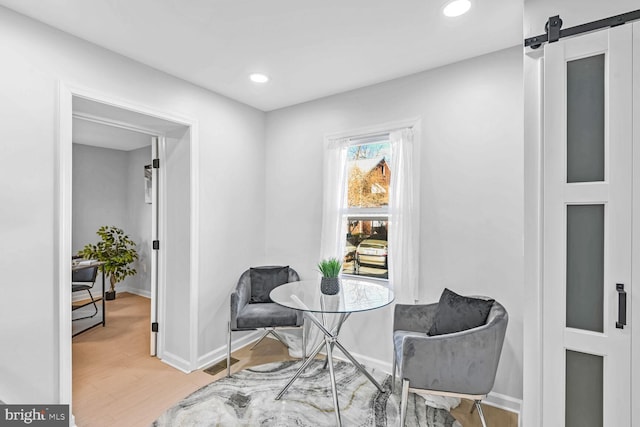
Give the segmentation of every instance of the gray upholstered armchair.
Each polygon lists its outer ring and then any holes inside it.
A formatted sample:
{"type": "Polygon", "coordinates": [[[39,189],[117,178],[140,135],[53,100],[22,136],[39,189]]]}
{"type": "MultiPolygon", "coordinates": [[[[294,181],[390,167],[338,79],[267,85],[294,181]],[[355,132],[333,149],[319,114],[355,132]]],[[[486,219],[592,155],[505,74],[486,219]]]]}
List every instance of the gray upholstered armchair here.
{"type": "MultiPolygon", "coordinates": [[[[269,294],[273,288],[282,284],[301,280],[297,272],[287,266],[264,266],[247,269],[240,277],[237,285],[230,298],[230,320],[228,324],[227,369],[227,376],[231,375],[230,365],[231,353],[231,331],[246,331],[260,329],[265,329],[265,334],[253,345],[252,350],[270,333],[288,347],[287,344],[274,329],[280,327],[299,327],[303,326],[304,317],[302,312],[281,306],[271,301],[269,294]]],[[[305,350],[304,345],[305,337],[303,335],[303,358],[305,350]]]]}
{"type": "MultiPolygon", "coordinates": [[[[484,314],[486,320],[479,326],[453,332],[444,331],[437,335],[431,334],[437,321],[436,314],[440,303],[423,305],[395,305],[393,332],[394,349],[393,372],[393,385],[397,368],[402,382],[402,389],[400,413],[403,426],[406,415],[406,408],[409,391],[422,391],[428,394],[463,397],[474,401],[480,417],[484,427],[486,424],[480,403],[492,389],[501,353],[508,320],[508,315],[504,307],[498,302],[482,297],[474,298],[489,303],[484,314]]],[[[456,321],[469,314],[465,310],[453,311],[449,313],[456,321]]]]}

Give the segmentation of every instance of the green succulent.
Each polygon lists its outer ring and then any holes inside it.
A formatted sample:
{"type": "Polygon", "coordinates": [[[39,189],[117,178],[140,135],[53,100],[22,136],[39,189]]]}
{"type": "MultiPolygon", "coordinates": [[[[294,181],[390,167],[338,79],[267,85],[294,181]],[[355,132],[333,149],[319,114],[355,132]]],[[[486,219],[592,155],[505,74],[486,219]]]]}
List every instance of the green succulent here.
{"type": "Polygon", "coordinates": [[[337,258],[329,258],[321,261],[318,265],[318,270],[322,273],[323,277],[328,278],[333,278],[338,277],[342,267],[342,262],[337,258]]]}

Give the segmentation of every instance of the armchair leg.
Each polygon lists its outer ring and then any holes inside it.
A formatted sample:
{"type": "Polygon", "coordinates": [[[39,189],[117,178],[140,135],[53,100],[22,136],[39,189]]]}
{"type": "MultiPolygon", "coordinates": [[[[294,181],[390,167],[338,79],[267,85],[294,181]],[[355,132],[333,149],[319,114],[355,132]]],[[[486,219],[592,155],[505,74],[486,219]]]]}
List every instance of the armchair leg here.
{"type": "Polygon", "coordinates": [[[405,424],[407,408],[408,399],[409,385],[409,380],[403,378],[402,383],[401,401],[400,408],[400,427],[403,427],[405,424]]]}
{"type": "Polygon", "coordinates": [[[477,408],[478,413],[480,417],[481,421],[483,427],[487,427],[483,412],[481,405],[481,401],[480,400],[476,400],[474,403],[474,407],[477,408]]]}
{"type": "Polygon", "coordinates": [[[228,323],[228,331],[227,360],[227,377],[231,377],[231,369],[230,367],[231,363],[230,364],[231,355],[230,357],[231,351],[231,326],[229,321],[228,323]]]}
{"type": "Polygon", "coordinates": [[[264,340],[270,332],[269,330],[266,330],[259,340],[249,349],[252,350],[264,340]]]}
{"type": "Polygon", "coordinates": [[[272,328],[265,328],[265,331],[261,338],[249,349],[252,350],[256,347],[270,334],[271,334],[278,340],[286,347],[289,348],[289,346],[283,338],[272,328]]]}
{"type": "Polygon", "coordinates": [[[282,338],[273,328],[268,330],[268,333],[270,333],[278,339],[285,347],[289,348],[289,346],[283,338],[282,338]]]}

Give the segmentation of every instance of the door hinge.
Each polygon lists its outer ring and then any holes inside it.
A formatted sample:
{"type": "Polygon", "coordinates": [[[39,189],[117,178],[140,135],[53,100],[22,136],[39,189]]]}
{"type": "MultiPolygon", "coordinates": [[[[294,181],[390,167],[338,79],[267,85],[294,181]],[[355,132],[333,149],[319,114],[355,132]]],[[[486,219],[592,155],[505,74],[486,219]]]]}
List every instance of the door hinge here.
{"type": "Polygon", "coordinates": [[[159,240],[155,240],[152,242],[152,246],[153,250],[159,250],[160,246],[160,244],[159,240]]]}
{"type": "Polygon", "coordinates": [[[158,332],[159,325],[158,322],[153,322],[151,326],[152,333],[153,332],[158,332]]]}
{"type": "Polygon", "coordinates": [[[152,160],[152,167],[157,169],[158,168],[160,167],[160,162],[158,158],[152,160]]]}

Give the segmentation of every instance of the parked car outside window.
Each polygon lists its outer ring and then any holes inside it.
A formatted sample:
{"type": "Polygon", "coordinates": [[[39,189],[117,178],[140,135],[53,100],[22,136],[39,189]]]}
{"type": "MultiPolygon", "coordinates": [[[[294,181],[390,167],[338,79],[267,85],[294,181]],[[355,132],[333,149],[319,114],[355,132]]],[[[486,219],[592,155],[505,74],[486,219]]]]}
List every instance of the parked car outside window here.
{"type": "Polygon", "coordinates": [[[376,267],[387,268],[388,244],[386,240],[366,239],[359,244],[356,250],[356,262],[360,265],[367,265],[376,267]]]}

